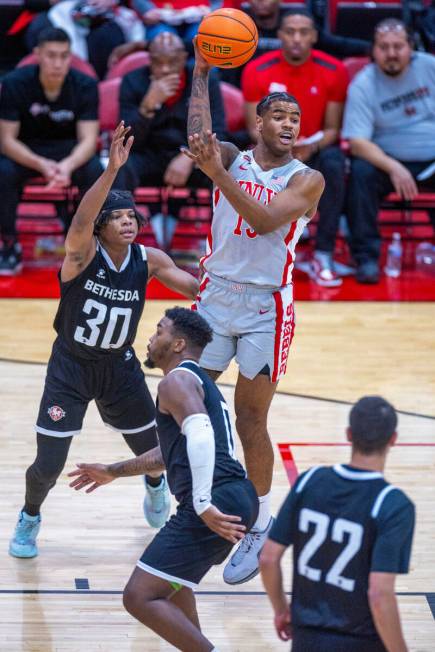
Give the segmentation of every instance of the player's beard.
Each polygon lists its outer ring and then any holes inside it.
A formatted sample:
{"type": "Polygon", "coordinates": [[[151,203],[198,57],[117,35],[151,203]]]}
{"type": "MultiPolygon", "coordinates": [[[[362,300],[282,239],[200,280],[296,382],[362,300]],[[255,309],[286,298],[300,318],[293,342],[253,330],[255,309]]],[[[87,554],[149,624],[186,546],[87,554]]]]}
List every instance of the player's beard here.
{"type": "Polygon", "coordinates": [[[155,362],[151,359],[149,354],[144,362],[144,364],[147,368],[154,369],[156,365],[155,366],[155,362]]]}

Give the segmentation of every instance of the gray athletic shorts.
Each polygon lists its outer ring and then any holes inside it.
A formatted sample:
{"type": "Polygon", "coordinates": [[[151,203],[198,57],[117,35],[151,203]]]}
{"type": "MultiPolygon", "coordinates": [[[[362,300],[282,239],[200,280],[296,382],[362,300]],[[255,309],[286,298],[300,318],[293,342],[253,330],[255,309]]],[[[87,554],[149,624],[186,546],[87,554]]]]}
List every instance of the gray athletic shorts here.
{"type": "Polygon", "coordinates": [[[282,288],[268,289],[249,284],[235,283],[206,272],[202,280],[199,293],[194,306],[210,325],[213,331],[213,340],[205,348],[200,360],[201,367],[211,370],[224,371],[234,357],[243,376],[252,380],[268,365],[271,382],[276,382],[285,374],[288,355],[294,332],[293,286],[289,285],[282,288]]]}

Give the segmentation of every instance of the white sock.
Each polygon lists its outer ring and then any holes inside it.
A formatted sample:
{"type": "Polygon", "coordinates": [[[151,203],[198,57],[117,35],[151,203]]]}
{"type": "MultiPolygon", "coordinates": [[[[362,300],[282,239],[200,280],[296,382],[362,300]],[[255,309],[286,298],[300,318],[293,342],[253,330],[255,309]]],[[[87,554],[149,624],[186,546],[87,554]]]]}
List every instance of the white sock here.
{"type": "Polygon", "coordinates": [[[29,515],[23,510],[22,509],[22,513],[24,520],[31,521],[35,521],[39,520],[40,516],[40,515],[33,516],[29,515]]]}
{"type": "Polygon", "coordinates": [[[269,523],[271,516],[271,509],[270,505],[271,495],[271,491],[269,493],[263,496],[259,497],[259,511],[257,519],[252,529],[258,531],[264,531],[267,527],[269,523]]]}

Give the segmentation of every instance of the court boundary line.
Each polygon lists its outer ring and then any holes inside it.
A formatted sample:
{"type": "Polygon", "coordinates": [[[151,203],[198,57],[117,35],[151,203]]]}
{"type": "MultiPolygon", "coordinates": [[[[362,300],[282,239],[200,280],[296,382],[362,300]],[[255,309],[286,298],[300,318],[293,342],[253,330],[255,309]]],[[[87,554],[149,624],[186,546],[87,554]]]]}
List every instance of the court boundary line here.
{"type": "MultiPolygon", "coordinates": [[[[20,594],[31,595],[37,594],[46,595],[68,594],[69,595],[123,595],[123,590],[105,590],[83,589],[0,589],[0,595],[20,594]]],[[[203,591],[194,591],[195,595],[238,596],[266,596],[266,591],[203,591]]],[[[428,597],[435,602],[435,592],[430,592],[421,591],[419,592],[396,592],[394,595],[404,597],[428,597]]],[[[291,597],[292,592],[284,592],[291,597]]]]}
{"type": "MultiPolygon", "coordinates": [[[[288,478],[290,486],[293,486],[299,475],[299,473],[293,453],[291,449],[292,446],[301,447],[349,447],[351,446],[350,442],[288,442],[284,443],[277,443],[278,448],[284,468],[288,478]]],[[[435,447],[435,443],[431,442],[397,442],[394,447],[435,447]]],[[[435,601],[434,603],[434,610],[435,608],[435,601]]]]}
{"type": "MultiPolygon", "coordinates": [[[[351,401],[303,394],[288,392],[277,389],[275,393],[282,396],[291,396],[291,397],[317,401],[341,405],[346,405],[350,406],[355,405],[351,401]]],[[[47,366],[47,363],[43,362],[14,359],[0,357],[0,363],[3,362],[17,364],[27,364],[35,366],[47,366]]],[[[396,412],[406,416],[413,416],[417,418],[429,419],[435,421],[435,415],[429,415],[421,413],[397,409],[396,412]]],[[[235,384],[217,381],[217,384],[223,387],[235,388],[235,384]]],[[[163,375],[147,373],[150,378],[163,378],[163,375]]]]}

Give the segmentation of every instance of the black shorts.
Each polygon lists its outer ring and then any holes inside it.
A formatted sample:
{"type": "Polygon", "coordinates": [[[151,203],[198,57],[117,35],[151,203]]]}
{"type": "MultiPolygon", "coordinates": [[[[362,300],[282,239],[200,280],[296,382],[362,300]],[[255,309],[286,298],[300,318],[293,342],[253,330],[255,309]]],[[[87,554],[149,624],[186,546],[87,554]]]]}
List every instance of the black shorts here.
{"type": "Polygon", "coordinates": [[[41,434],[59,437],[73,436],[80,433],[84,416],[90,401],[94,399],[103,421],[108,427],[126,434],[134,434],[155,426],[155,406],[145,381],[145,377],[139,361],[131,348],[121,354],[110,354],[98,360],[85,360],[71,354],[60,341],[56,340],[49,360],[43,395],[41,401],[35,430],[41,434]]]}
{"type": "MultiPolygon", "coordinates": [[[[162,578],[194,589],[213,565],[221,564],[231,551],[233,544],[212,532],[195,512],[192,504],[186,502],[179,505],[176,512],[159,532],[146,549],[137,564],[143,570],[162,578]]],[[[258,498],[253,484],[247,478],[221,484],[212,491],[212,503],[221,511],[230,515],[239,515],[248,532],[254,524],[258,514],[258,498]]]]}
{"type": "Polygon", "coordinates": [[[291,652],[387,652],[387,651],[380,638],[377,639],[353,635],[319,628],[299,627],[294,626],[291,652]]]}

